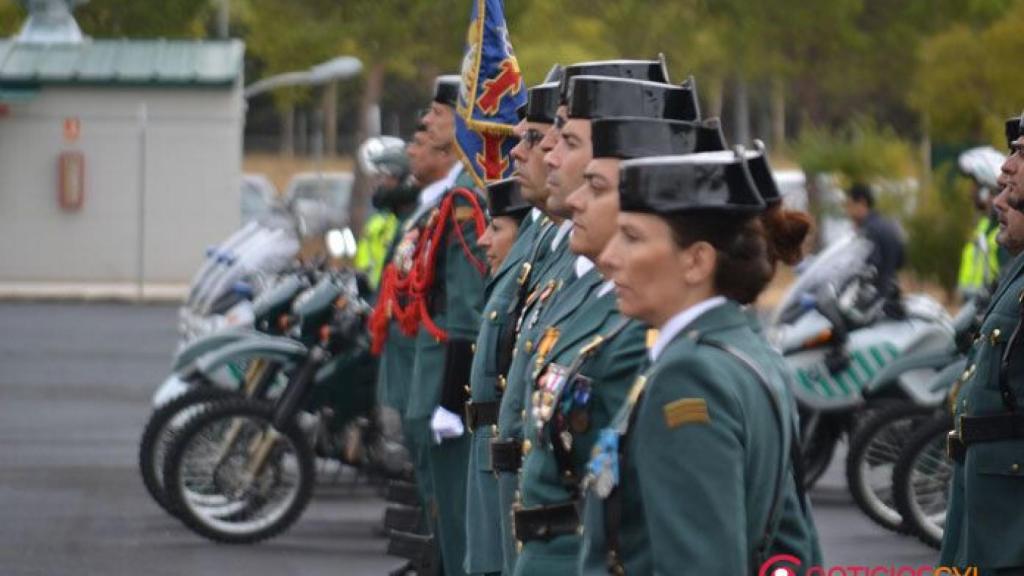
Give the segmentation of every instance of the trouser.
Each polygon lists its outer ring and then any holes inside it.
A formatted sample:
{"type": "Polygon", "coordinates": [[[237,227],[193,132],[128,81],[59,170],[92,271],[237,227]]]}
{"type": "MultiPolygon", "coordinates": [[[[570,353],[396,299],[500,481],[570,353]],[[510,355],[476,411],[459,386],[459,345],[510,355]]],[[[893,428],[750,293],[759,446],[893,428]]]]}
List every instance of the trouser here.
{"type": "Polygon", "coordinates": [[[428,439],[429,447],[427,451],[432,485],[434,489],[433,497],[436,504],[435,528],[440,547],[444,574],[448,576],[465,576],[464,565],[466,546],[465,528],[466,516],[466,481],[471,443],[468,431],[458,438],[446,439],[439,445],[433,443],[432,439],[428,439]]]}

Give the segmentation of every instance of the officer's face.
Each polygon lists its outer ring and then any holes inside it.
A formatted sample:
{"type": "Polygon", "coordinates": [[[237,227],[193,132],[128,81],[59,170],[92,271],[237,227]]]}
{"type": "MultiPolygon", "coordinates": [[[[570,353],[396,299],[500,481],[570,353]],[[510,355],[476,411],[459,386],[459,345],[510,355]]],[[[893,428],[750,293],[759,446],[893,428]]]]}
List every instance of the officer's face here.
{"type": "Polygon", "coordinates": [[[515,219],[505,216],[493,217],[483,235],[478,238],[478,245],[484,249],[492,276],[498,270],[508,254],[517,236],[519,225],[515,219]]]}
{"type": "Polygon", "coordinates": [[[633,212],[620,212],[617,218],[617,231],[600,256],[598,264],[603,272],[614,282],[620,311],[624,314],[656,327],[662,326],[673,316],[685,308],[713,295],[713,278],[716,261],[715,248],[701,240],[686,247],[679,247],[668,223],[656,215],[633,212]]]}
{"type": "Polygon", "coordinates": [[[425,167],[425,160],[424,155],[429,147],[427,134],[423,131],[416,131],[407,148],[407,154],[409,158],[411,172],[418,182],[424,183],[425,167]]]}
{"type": "Polygon", "coordinates": [[[1024,251],[1024,215],[1021,211],[1024,207],[1024,154],[1021,149],[1024,145],[1024,137],[1018,139],[1012,152],[1002,166],[1000,176],[998,181],[1001,186],[1001,191],[993,202],[999,221],[999,230],[996,241],[1014,255],[1024,251]]]}
{"type": "Polygon", "coordinates": [[[571,119],[566,121],[560,132],[559,137],[553,149],[545,155],[545,163],[549,171],[547,181],[550,192],[547,202],[548,212],[568,218],[571,214],[566,203],[568,195],[583,184],[583,173],[592,156],[590,120],[584,119],[571,119]]]}
{"type": "Polygon", "coordinates": [[[548,195],[547,181],[547,169],[543,160],[546,151],[540,145],[551,129],[551,125],[523,120],[515,128],[514,133],[520,140],[512,150],[511,154],[516,164],[513,175],[520,184],[521,193],[526,200],[538,208],[545,209],[548,195]]]}
{"type": "Polygon", "coordinates": [[[454,111],[452,107],[436,102],[432,102],[428,111],[423,117],[422,122],[426,128],[431,141],[436,146],[445,146],[453,142],[455,137],[454,120],[454,111]]]}
{"type": "Polygon", "coordinates": [[[589,161],[583,175],[584,184],[571,193],[567,199],[567,205],[572,212],[573,228],[570,239],[570,247],[572,251],[596,261],[598,257],[616,231],[616,218],[619,212],[618,173],[620,160],[612,158],[599,158],[589,161]]]}
{"type": "Polygon", "coordinates": [[[660,326],[675,313],[669,310],[677,309],[681,289],[683,272],[671,230],[665,221],[654,215],[632,212],[620,212],[617,219],[617,231],[600,256],[598,263],[604,273],[614,282],[620,311],[625,315],[641,320],[653,326],[660,326]]]}

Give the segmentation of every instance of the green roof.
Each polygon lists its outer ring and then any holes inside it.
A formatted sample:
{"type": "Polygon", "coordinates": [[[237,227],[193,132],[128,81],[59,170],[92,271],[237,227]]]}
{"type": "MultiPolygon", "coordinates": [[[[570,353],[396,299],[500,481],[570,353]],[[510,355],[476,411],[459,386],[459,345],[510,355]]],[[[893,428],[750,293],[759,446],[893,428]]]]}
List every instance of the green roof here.
{"type": "Polygon", "coordinates": [[[162,85],[181,86],[204,85],[230,85],[239,78],[243,69],[244,44],[240,40],[206,41],[166,40],[106,40],[88,39],[79,43],[27,43],[6,39],[0,41],[0,86],[53,84],[128,85],[162,85]]]}

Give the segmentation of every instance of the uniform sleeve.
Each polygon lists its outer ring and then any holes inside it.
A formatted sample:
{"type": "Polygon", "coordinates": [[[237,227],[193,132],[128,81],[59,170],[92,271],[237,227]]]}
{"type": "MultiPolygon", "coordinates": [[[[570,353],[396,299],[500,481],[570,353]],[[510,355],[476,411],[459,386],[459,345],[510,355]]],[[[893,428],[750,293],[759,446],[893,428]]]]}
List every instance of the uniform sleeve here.
{"type": "Polygon", "coordinates": [[[637,470],[655,574],[668,576],[678,574],[683,566],[689,574],[749,574],[745,478],[744,417],[738,399],[724,383],[735,376],[721,368],[714,368],[693,356],[691,361],[676,361],[653,373],[635,423],[635,436],[629,447],[637,470]]]}
{"type": "MultiPolygon", "coordinates": [[[[465,245],[458,240],[458,235],[453,229],[448,235],[445,270],[446,326],[450,339],[474,341],[480,325],[487,277],[486,260],[482,250],[477,245],[477,235],[473,218],[460,219],[456,218],[451,226],[460,226],[465,245]],[[473,259],[466,254],[467,247],[473,259]],[[484,266],[482,271],[477,265],[484,266]]],[[[470,208],[469,202],[460,197],[456,202],[457,211],[470,208]]]]}

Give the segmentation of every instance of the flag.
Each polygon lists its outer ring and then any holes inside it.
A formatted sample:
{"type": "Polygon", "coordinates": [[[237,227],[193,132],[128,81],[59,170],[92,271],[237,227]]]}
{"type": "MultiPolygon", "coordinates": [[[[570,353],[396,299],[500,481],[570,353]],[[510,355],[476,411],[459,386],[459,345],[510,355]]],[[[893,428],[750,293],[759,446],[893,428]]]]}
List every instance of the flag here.
{"type": "Polygon", "coordinates": [[[465,166],[481,189],[489,182],[509,177],[514,167],[509,153],[518,140],[511,131],[519,121],[517,109],[526,103],[526,94],[519,67],[509,40],[502,0],[472,0],[473,4],[461,71],[461,83],[455,118],[457,150],[465,166]]]}

